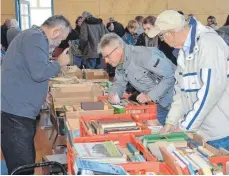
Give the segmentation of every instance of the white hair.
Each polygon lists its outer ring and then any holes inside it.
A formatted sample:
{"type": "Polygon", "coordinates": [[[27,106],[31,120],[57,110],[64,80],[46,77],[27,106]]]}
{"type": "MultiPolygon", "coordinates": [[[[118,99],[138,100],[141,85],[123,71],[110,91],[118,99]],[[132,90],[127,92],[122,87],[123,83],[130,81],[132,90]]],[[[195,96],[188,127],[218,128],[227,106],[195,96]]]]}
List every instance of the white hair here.
{"type": "Polygon", "coordinates": [[[101,53],[106,46],[109,46],[114,48],[119,46],[124,47],[124,42],[117,34],[113,33],[107,33],[109,34],[105,34],[101,39],[97,49],[98,53],[101,53]]]}
{"type": "Polygon", "coordinates": [[[15,28],[19,28],[19,24],[17,20],[16,19],[12,19],[10,22],[11,27],[15,28]]]}

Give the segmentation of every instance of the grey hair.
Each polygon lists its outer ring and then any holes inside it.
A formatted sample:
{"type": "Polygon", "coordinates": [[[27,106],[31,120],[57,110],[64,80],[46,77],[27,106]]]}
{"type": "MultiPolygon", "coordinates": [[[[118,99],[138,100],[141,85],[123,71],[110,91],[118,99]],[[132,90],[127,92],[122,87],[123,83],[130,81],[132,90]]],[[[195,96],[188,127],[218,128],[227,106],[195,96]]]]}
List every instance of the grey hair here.
{"type": "Polygon", "coordinates": [[[10,21],[11,27],[15,28],[19,28],[19,24],[17,20],[15,19],[13,19],[10,21]]]}
{"type": "Polygon", "coordinates": [[[85,10],[82,14],[83,19],[84,18],[88,18],[92,16],[93,16],[90,12],[86,11],[85,10]]]}
{"type": "Polygon", "coordinates": [[[64,29],[68,29],[70,32],[71,28],[71,25],[68,19],[66,18],[62,15],[55,15],[49,18],[45,21],[44,22],[42,25],[42,26],[53,27],[60,26],[64,29]]]}
{"type": "Polygon", "coordinates": [[[97,49],[98,53],[101,53],[106,46],[109,46],[114,47],[114,48],[119,46],[124,47],[124,42],[117,34],[113,33],[107,33],[109,34],[105,34],[101,39],[97,49]]]}

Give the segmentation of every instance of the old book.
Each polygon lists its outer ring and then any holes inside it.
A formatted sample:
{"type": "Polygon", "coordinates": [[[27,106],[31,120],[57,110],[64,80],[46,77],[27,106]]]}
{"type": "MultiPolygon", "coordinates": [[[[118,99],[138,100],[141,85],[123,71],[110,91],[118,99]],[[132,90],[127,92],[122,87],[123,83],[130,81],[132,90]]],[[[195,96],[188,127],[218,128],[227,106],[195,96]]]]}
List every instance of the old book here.
{"type": "Polygon", "coordinates": [[[119,150],[114,143],[114,142],[107,141],[105,142],[101,142],[83,143],[76,143],[74,144],[74,148],[76,151],[78,157],[89,160],[98,161],[106,163],[124,163],[126,162],[126,158],[119,150]]]}
{"type": "Polygon", "coordinates": [[[81,109],[85,111],[92,110],[104,110],[104,102],[100,101],[102,102],[82,102],[81,105],[81,109]]]}
{"type": "Polygon", "coordinates": [[[138,126],[135,124],[137,123],[132,120],[134,119],[129,118],[125,119],[127,118],[122,119],[120,118],[116,119],[103,119],[97,120],[99,124],[100,124],[103,129],[107,128],[122,127],[131,127],[138,126]]]}
{"type": "Polygon", "coordinates": [[[109,128],[105,128],[104,130],[104,134],[118,133],[129,132],[140,132],[141,130],[141,128],[136,126],[132,127],[123,127],[109,128]]]}

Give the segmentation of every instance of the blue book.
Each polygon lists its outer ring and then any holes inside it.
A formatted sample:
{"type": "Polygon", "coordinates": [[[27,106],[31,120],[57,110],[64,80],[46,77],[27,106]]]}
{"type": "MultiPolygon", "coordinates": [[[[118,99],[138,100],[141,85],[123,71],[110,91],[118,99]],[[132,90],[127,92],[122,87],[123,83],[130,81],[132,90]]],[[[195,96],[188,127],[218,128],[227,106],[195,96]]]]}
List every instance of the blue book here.
{"type": "Polygon", "coordinates": [[[100,175],[104,174],[109,175],[127,175],[127,174],[123,168],[121,166],[109,164],[107,163],[102,163],[94,161],[84,160],[80,158],[77,158],[76,161],[76,169],[77,169],[76,173],[82,173],[86,170],[87,171],[91,171],[95,174],[98,173],[100,175]]]}

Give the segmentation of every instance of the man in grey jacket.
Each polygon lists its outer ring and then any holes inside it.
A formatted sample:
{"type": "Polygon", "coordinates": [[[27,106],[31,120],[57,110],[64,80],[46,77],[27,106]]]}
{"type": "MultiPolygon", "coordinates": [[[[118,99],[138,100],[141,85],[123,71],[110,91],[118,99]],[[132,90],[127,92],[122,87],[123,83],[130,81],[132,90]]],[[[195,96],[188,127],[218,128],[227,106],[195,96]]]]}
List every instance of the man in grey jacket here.
{"type": "Polygon", "coordinates": [[[80,35],[80,43],[79,47],[83,52],[83,56],[85,60],[86,58],[86,67],[89,69],[102,69],[103,67],[102,60],[99,54],[98,52],[97,54],[97,46],[101,38],[104,34],[108,33],[108,31],[104,25],[102,19],[95,18],[91,13],[85,11],[82,15],[84,20],[81,26],[80,35]]]}
{"type": "Polygon", "coordinates": [[[202,136],[204,140],[214,147],[218,148],[222,147],[229,150],[229,78],[229,48],[220,36],[212,29],[203,25],[194,18],[192,16],[188,24],[187,24],[184,17],[175,11],[171,10],[168,10],[161,13],[158,17],[153,28],[148,33],[149,38],[159,34],[171,47],[179,49],[177,61],[178,65],[175,76],[177,81],[175,88],[175,94],[173,100],[172,106],[167,118],[165,127],[160,131],[166,133],[174,130],[177,125],[183,130],[196,132],[202,136]]]}
{"type": "MultiPolygon", "coordinates": [[[[23,165],[32,164],[35,162],[35,157],[34,138],[36,131],[36,118],[46,98],[48,90],[48,80],[54,76],[60,71],[61,67],[66,66],[70,61],[69,57],[67,53],[67,49],[58,57],[57,61],[49,62],[49,54],[59,45],[62,40],[66,39],[70,30],[70,23],[64,16],[53,16],[46,20],[41,27],[35,26],[18,34],[11,43],[7,50],[1,70],[2,78],[1,87],[2,85],[1,100],[1,146],[8,170],[9,174],[16,168],[23,165]]],[[[33,174],[33,169],[22,173],[24,175],[33,174]]]]}
{"type": "Polygon", "coordinates": [[[152,101],[158,104],[158,113],[157,117],[162,126],[165,122],[166,117],[172,101],[173,92],[175,80],[174,78],[175,66],[161,51],[156,48],[126,45],[120,37],[115,34],[111,33],[105,35],[101,40],[98,47],[98,52],[101,53],[106,62],[116,68],[115,77],[114,82],[112,87],[109,91],[109,99],[111,103],[116,103],[115,98],[116,92],[120,98],[122,96],[126,88],[128,82],[137,90],[142,93],[137,96],[137,101],[141,103],[146,103],[152,101]]]}

